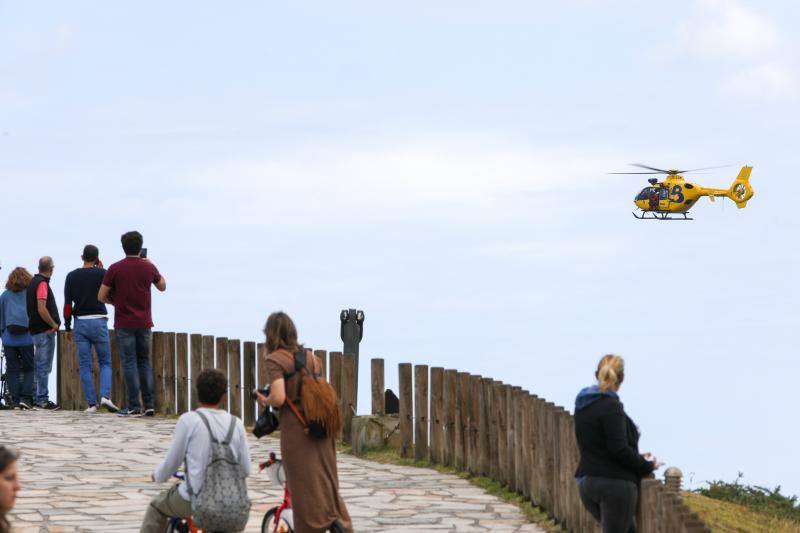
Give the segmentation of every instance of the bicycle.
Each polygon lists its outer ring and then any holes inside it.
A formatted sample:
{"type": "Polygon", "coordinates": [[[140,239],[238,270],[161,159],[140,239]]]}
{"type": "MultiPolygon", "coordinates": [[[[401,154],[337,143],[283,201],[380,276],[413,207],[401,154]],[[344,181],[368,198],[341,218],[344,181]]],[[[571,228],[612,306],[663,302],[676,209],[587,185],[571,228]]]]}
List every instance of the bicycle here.
{"type": "Polygon", "coordinates": [[[291,498],[288,487],[286,482],[284,469],[281,460],[277,458],[275,452],[270,452],[268,460],[259,464],[259,471],[267,470],[267,474],[271,482],[279,488],[283,488],[284,494],[284,498],[281,504],[268,510],[263,518],[261,530],[262,533],[293,533],[293,514],[291,506],[291,498]]]}
{"type": "MultiPolygon", "coordinates": [[[[284,494],[284,498],[281,504],[268,510],[263,518],[261,530],[262,533],[294,533],[294,523],[290,491],[286,482],[284,469],[281,460],[277,458],[275,452],[270,452],[268,460],[259,464],[259,471],[267,470],[267,474],[273,484],[280,488],[283,488],[284,494]]],[[[337,521],[332,524],[328,530],[331,533],[347,533],[343,526],[337,521]]]]}

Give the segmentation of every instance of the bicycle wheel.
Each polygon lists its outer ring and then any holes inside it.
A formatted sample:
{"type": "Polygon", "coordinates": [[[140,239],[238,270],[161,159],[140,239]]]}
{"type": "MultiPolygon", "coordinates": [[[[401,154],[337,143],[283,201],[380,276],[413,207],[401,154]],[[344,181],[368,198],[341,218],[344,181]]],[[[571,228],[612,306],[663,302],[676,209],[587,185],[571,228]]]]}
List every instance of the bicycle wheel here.
{"type": "Polygon", "coordinates": [[[261,533],[293,533],[293,530],[289,524],[281,517],[276,525],[275,517],[277,510],[277,506],[267,511],[262,522],[261,533]]]}

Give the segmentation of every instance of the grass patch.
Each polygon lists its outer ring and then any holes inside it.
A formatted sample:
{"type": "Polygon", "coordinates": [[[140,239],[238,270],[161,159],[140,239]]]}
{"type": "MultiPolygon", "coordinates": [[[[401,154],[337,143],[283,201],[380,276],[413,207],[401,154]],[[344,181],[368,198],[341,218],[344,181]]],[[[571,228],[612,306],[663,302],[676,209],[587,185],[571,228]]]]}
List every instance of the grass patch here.
{"type": "MultiPolygon", "coordinates": [[[[382,463],[433,469],[441,473],[451,474],[467,480],[472,484],[508,503],[516,506],[527,519],[549,533],[561,532],[563,530],[541,509],[534,506],[527,500],[517,493],[501,485],[498,481],[482,476],[474,476],[468,473],[458,471],[451,467],[431,463],[429,460],[419,460],[401,457],[398,451],[392,448],[367,448],[358,457],[382,463]]],[[[342,442],[337,442],[337,451],[344,453],[352,453],[352,447],[342,442]]]]}
{"type": "Polygon", "coordinates": [[[714,532],[727,533],[763,532],[778,533],[800,533],[800,522],[784,518],[775,517],[754,510],[744,505],[716,499],[693,492],[683,492],[683,499],[692,511],[697,513],[700,517],[714,532]]]}

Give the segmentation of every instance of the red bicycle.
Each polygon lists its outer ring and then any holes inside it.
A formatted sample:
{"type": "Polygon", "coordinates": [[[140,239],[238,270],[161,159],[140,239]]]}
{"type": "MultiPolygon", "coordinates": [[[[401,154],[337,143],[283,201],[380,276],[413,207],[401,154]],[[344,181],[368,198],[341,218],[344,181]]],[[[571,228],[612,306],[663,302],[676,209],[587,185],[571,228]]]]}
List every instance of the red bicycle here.
{"type": "Polygon", "coordinates": [[[267,470],[267,474],[273,484],[280,488],[283,488],[284,494],[283,502],[279,506],[269,509],[263,518],[261,531],[264,533],[293,533],[293,517],[291,505],[291,498],[288,487],[286,483],[285,474],[281,460],[277,458],[275,452],[270,452],[269,459],[265,462],[259,464],[259,471],[267,470]]]}
{"type": "MultiPolygon", "coordinates": [[[[270,452],[269,459],[265,462],[259,464],[259,471],[266,469],[271,482],[284,491],[284,498],[281,504],[268,510],[263,519],[261,533],[294,533],[294,527],[291,497],[286,481],[284,469],[281,460],[277,458],[275,452],[270,452]]],[[[338,520],[327,529],[331,533],[347,533],[338,520]]]]}

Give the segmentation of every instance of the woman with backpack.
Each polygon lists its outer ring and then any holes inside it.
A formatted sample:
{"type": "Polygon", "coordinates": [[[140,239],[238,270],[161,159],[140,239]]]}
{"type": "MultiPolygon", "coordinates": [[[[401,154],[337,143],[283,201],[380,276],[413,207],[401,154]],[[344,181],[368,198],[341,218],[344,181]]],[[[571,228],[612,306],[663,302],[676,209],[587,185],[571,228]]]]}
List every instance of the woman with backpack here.
{"type": "Polygon", "coordinates": [[[5,290],[0,297],[0,334],[4,348],[7,365],[7,380],[13,408],[28,409],[33,405],[34,358],[34,343],[28,328],[28,320],[26,296],[26,290],[32,279],[32,275],[25,269],[21,267],[17,267],[9,274],[5,290]]]}
{"type": "Polygon", "coordinates": [[[281,311],[269,315],[265,327],[267,358],[266,362],[270,392],[269,396],[258,395],[261,404],[279,408],[281,455],[292,500],[295,533],[314,533],[332,530],[351,531],[351,520],[344,502],[340,497],[335,445],[335,438],[340,421],[331,387],[319,375],[321,366],[315,356],[298,344],[296,327],[290,317],[281,311]]]}
{"type": "Polygon", "coordinates": [[[606,355],[600,361],[595,374],[598,384],[581,389],[576,399],[574,418],[576,435],[580,452],[580,462],[576,474],[581,499],[585,507],[602,526],[603,533],[636,533],[635,518],[640,480],[660,467],[655,458],[638,452],[639,431],[633,421],[627,416],[617,394],[624,379],[624,360],[618,355],[606,355]]]}

